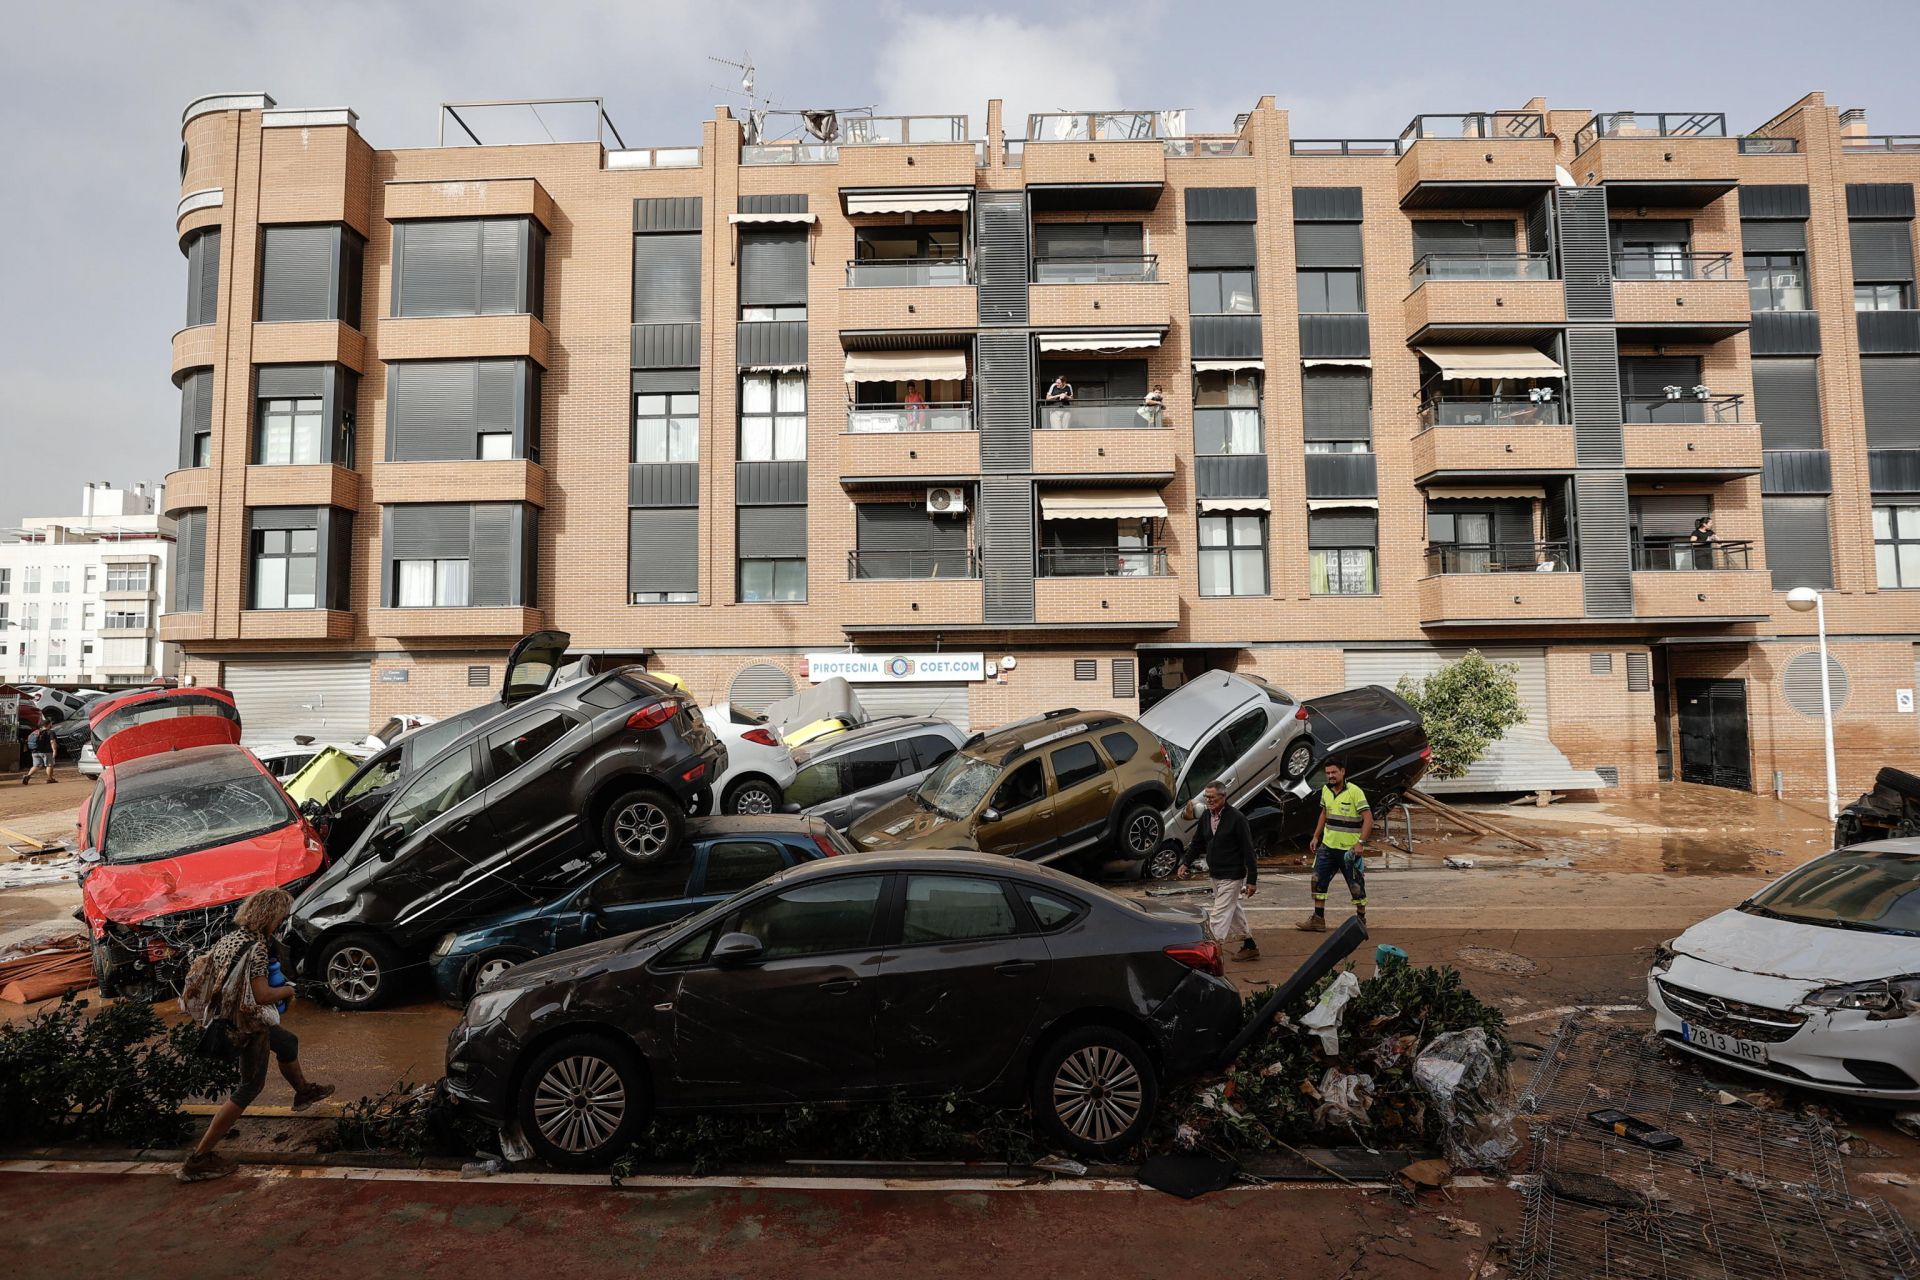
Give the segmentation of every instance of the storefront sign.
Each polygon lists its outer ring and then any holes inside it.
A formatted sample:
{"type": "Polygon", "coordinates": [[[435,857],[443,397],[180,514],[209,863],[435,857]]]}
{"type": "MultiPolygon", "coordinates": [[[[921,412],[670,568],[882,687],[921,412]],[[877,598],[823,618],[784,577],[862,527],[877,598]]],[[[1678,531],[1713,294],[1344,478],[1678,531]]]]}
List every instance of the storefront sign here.
{"type": "Polygon", "coordinates": [[[378,681],[382,683],[409,683],[410,669],[406,668],[381,668],[377,674],[378,681]]]}
{"type": "Polygon", "coordinates": [[[806,654],[807,678],[816,683],[835,677],[845,678],[849,683],[884,684],[936,682],[982,681],[987,677],[985,657],[983,653],[947,653],[865,654],[831,652],[806,654]]]}

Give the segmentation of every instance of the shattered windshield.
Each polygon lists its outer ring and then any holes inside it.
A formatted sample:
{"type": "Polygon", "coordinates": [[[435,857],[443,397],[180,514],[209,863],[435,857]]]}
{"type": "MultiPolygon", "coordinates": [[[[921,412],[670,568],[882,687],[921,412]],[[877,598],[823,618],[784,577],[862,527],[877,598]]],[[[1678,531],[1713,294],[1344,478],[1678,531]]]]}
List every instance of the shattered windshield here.
{"type": "Polygon", "coordinates": [[[1837,852],[1802,866],[1742,905],[1742,910],[1801,923],[1920,936],[1920,855],[1881,851],[1837,852]]]}
{"type": "Polygon", "coordinates": [[[284,794],[274,780],[249,767],[246,774],[168,780],[170,785],[142,788],[116,795],[108,817],[101,853],[106,862],[118,864],[143,862],[234,843],[270,832],[289,823],[294,815],[284,794]]]}
{"type": "Polygon", "coordinates": [[[919,800],[945,817],[954,820],[965,818],[976,810],[1000,774],[1000,766],[962,753],[950,756],[931,773],[916,793],[919,800]]]}

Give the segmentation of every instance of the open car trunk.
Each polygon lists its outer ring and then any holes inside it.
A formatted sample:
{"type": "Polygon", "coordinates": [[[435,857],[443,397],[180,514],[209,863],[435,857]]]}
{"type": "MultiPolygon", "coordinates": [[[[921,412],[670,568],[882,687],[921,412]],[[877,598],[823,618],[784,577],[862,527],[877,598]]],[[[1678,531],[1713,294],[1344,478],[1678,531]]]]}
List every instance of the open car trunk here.
{"type": "Polygon", "coordinates": [[[109,767],[155,754],[201,746],[238,744],[241,734],[241,720],[230,692],[212,686],[141,691],[121,698],[98,700],[89,714],[89,731],[99,764],[109,767]]]}

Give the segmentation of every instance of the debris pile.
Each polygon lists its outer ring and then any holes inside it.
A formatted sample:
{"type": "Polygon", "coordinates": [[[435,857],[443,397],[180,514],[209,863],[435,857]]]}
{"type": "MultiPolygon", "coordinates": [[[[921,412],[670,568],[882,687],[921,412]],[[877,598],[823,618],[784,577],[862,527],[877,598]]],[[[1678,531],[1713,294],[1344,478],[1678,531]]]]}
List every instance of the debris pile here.
{"type": "Polygon", "coordinates": [[[90,950],[84,938],[66,938],[52,944],[47,948],[0,961],[0,1001],[16,1004],[26,1004],[51,998],[72,990],[84,990],[95,985],[90,950]]]}

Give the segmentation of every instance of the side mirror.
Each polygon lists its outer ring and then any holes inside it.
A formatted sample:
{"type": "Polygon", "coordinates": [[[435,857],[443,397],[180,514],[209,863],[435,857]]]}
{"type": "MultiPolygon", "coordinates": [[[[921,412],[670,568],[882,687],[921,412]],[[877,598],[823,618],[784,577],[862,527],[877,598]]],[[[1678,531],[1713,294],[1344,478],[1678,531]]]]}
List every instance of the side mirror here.
{"type": "Polygon", "coordinates": [[[761,940],[749,934],[737,932],[731,932],[721,936],[716,942],[711,953],[711,960],[719,968],[741,967],[758,962],[764,954],[764,945],[761,940]]]}
{"type": "Polygon", "coordinates": [[[995,823],[1001,820],[1002,814],[996,809],[990,807],[983,810],[980,815],[979,821],[983,823],[995,823]]]}
{"type": "Polygon", "coordinates": [[[404,835],[397,826],[386,826],[375,831],[369,839],[370,848],[381,860],[390,860],[396,853],[404,835]]]}

